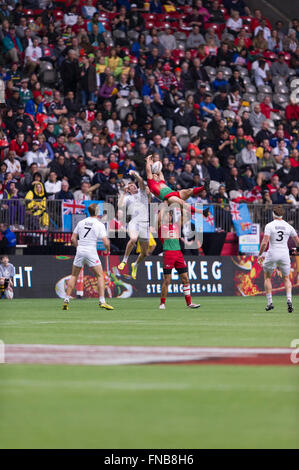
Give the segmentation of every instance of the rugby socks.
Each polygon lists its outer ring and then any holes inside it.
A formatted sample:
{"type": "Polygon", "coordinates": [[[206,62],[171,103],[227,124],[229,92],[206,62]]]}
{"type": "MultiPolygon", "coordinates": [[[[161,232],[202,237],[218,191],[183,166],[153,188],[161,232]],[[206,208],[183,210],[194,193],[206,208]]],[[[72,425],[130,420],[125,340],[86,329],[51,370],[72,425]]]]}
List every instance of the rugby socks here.
{"type": "Polygon", "coordinates": [[[198,187],[192,188],[193,196],[197,196],[200,192],[204,190],[204,186],[200,186],[202,187],[198,187]]]}
{"type": "Polygon", "coordinates": [[[99,297],[99,302],[100,304],[104,304],[105,302],[105,297],[99,297]]]}
{"type": "Polygon", "coordinates": [[[5,287],[3,283],[1,286],[0,284],[0,298],[4,297],[5,287]]]}
{"type": "Polygon", "coordinates": [[[271,305],[272,303],[272,293],[268,294],[266,294],[267,300],[267,305],[271,305]]]}
{"type": "Polygon", "coordinates": [[[188,284],[184,285],[183,286],[183,290],[187,306],[191,304],[191,296],[190,285],[188,284]]]}
{"type": "Polygon", "coordinates": [[[126,256],[124,256],[122,261],[123,263],[127,263],[128,259],[126,256]]]}
{"type": "Polygon", "coordinates": [[[166,298],[162,298],[161,296],[160,302],[161,306],[163,304],[165,304],[166,300],[166,298]]]}
{"type": "Polygon", "coordinates": [[[287,292],[286,295],[287,299],[287,303],[288,302],[292,303],[292,294],[287,292]]]}
{"type": "Polygon", "coordinates": [[[69,303],[70,299],[70,296],[66,296],[64,300],[65,303],[69,303]]]}

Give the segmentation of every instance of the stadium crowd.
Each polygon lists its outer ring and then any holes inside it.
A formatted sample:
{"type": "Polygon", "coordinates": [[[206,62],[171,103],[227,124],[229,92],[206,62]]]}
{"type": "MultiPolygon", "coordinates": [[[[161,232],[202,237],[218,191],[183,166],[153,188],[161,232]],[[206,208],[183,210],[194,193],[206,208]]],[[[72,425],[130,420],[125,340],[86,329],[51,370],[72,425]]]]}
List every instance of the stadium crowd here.
{"type": "Polygon", "coordinates": [[[47,199],[71,200],[102,199],[116,196],[122,189],[131,169],[135,169],[144,177],[146,155],[151,154],[162,161],[165,178],[169,186],[175,190],[205,184],[206,189],[198,197],[197,201],[226,203],[231,201],[299,204],[299,111],[294,80],[299,74],[299,19],[293,19],[289,25],[278,20],[273,26],[260,10],[250,11],[244,0],[143,1],[114,0],[53,2],[49,0],[27,0],[17,3],[13,0],[0,0],[0,39],[2,46],[0,69],[0,147],[1,151],[0,184],[0,198],[4,200],[25,198],[32,213],[44,218],[40,225],[48,227],[46,207],[47,199]]]}

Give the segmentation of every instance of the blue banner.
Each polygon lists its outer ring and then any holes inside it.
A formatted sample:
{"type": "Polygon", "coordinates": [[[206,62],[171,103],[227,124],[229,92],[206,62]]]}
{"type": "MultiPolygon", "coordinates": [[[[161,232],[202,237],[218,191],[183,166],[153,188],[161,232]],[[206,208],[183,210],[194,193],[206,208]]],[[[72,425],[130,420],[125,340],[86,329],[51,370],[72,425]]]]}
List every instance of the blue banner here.
{"type": "Polygon", "coordinates": [[[252,223],[249,212],[248,207],[246,203],[238,203],[230,202],[230,210],[235,231],[237,236],[245,235],[247,234],[251,234],[252,228],[252,223]]]}

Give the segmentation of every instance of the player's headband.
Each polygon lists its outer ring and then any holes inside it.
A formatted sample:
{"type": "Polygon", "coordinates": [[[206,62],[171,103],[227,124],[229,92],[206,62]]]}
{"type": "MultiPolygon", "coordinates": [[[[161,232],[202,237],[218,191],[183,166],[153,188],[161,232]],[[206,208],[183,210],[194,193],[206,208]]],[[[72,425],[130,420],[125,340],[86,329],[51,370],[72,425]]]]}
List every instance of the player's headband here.
{"type": "Polygon", "coordinates": [[[272,211],[273,218],[280,219],[284,218],[282,217],[284,216],[279,216],[274,213],[274,211],[272,211]]]}

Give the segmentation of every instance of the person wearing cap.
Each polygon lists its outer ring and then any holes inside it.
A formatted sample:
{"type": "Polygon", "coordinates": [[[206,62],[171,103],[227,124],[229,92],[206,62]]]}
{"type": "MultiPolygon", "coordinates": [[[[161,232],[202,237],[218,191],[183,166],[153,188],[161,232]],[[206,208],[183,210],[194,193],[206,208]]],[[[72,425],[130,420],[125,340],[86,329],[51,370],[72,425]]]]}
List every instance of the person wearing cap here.
{"type": "Polygon", "coordinates": [[[213,117],[217,109],[214,103],[212,103],[212,95],[209,93],[207,93],[204,100],[200,104],[201,115],[203,118],[206,117],[213,117]]]}
{"type": "Polygon", "coordinates": [[[34,117],[35,117],[37,113],[47,114],[43,102],[43,97],[41,93],[37,92],[38,93],[33,93],[33,99],[27,101],[25,108],[25,113],[26,113],[34,117]]]}
{"type": "Polygon", "coordinates": [[[127,18],[129,21],[129,30],[134,30],[139,32],[144,30],[145,22],[143,16],[138,12],[136,3],[133,3],[129,12],[127,12],[127,18]]]}
{"type": "Polygon", "coordinates": [[[170,86],[174,84],[177,88],[177,81],[174,74],[171,72],[171,68],[167,62],[162,68],[162,72],[159,76],[158,80],[158,84],[163,91],[166,90],[170,90],[170,86]]]}
{"type": "Polygon", "coordinates": [[[40,147],[40,144],[38,140],[34,140],[32,143],[32,149],[26,153],[27,167],[30,167],[32,163],[36,163],[38,170],[43,176],[48,173],[48,171],[47,167],[49,162],[48,161],[43,153],[39,151],[40,147]]]}
{"type": "Polygon", "coordinates": [[[33,98],[32,92],[28,87],[28,79],[24,78],[22,78],[20,84],[21,84],[20,93],[19,91],[20,97],[21,102],[22,100],[23,105],[26,105],[27,102],[33,98]]]}
{"type": "Polygon", "coordinates": [[[16,35],[15,28],[12,24],[9,28],[9,30],[8,34],[6,34],[2,40],[2,47],[3,47],[2,51],[3,53],[10,62],[13,62],[18,63],[21,57],[21,54],[23,51],[22,45],[20,40],[16,35]]]}

